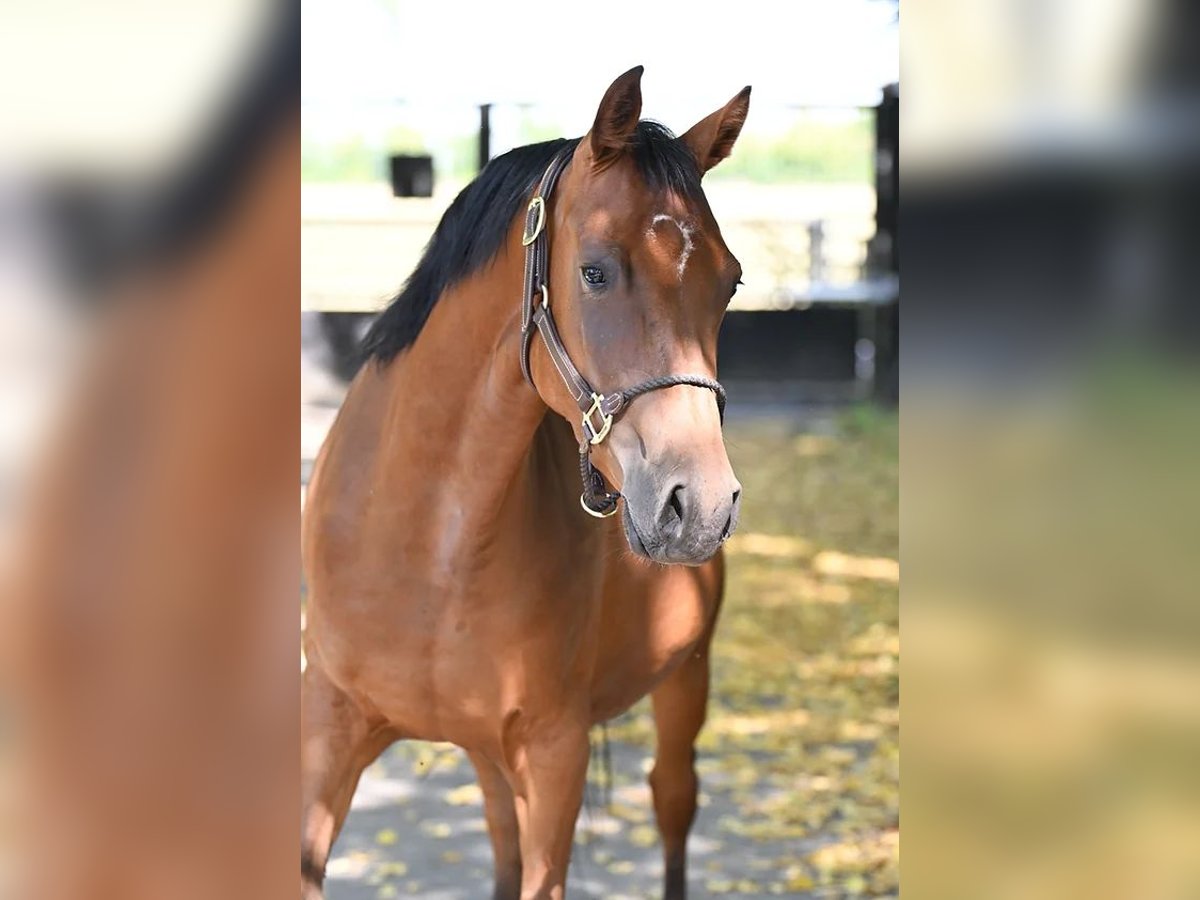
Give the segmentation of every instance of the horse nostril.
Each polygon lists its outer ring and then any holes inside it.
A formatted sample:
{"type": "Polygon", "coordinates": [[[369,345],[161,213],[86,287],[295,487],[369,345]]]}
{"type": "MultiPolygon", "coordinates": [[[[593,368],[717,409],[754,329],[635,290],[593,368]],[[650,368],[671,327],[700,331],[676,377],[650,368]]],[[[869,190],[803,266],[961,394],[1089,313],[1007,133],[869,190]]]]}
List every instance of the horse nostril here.
{"type": "Polygon", "coordinates": [[[732,500],[730,510],[725,523],[723,527],[720,540],[723,542],[731,536],[736,526],[736,521],[738,513],[738,504],[741,493],[741,488],[740,486],[732,492],[732,500]]]}
{"type": "Polygon", "coordinates": [[[670,508],[675,514],[676,518],[681,522],[683,521],[683,510],[682,493],[683,489],[682,485],[677,485],[670,493],[668,504],[670,508]]]}
{"type": "Polygon", "coordinates": [[[720,540],[723,542],[731,536],[733,524],[733,515],[731,511],[723,527],[720,540]]]}

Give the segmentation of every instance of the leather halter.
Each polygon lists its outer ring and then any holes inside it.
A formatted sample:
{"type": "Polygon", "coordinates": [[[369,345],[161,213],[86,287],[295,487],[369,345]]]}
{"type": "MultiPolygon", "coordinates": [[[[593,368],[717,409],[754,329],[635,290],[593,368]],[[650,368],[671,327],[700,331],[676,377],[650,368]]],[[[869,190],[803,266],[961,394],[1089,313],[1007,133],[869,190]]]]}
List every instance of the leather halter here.
{"type": "Polygon", "coordinates": [[[615,419],[636,396],[655,390],[680,385],[690,385],[714,391],[722,423],[726,399],[725,389],[714,379],[698,375],[665,375],[639,382],[631,387],[602,394],[597,392],[572,362],[557,330],[549,304],[549,251],[546,227],[547,203],[560,176],[571,160],[573,145],[559,152],[550,163],[527,207],[522,243],[526,247],[521,326],[521,367],[526,380],[535,388],[529,364],[530,348],[535,328],[540,335],[554,365],[581,412],[580,469],[583,486],[580,502],[586,512],[601,519],[616,513],[620,493],[609,490],[603,476],[590,462],[591,447],[601,444],[608,435],[615,419]]]}

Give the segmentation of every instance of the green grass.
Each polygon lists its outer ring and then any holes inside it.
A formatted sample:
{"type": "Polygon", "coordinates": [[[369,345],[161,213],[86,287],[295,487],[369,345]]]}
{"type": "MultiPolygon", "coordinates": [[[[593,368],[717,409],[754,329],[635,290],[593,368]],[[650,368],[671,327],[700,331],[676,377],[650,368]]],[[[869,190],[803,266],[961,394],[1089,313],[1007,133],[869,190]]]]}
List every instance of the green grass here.
{"type": "Polygon", "coordinates": [[[740,137],[734,154],[706,177],[717,180],[742,180],[765,184],[821,183],[873,183],[874,139],[872,120],[866,111],[847,121],[826,121],[807,116],[784,135],[761,137],[749,130],[740,137]]]}
{"type": "MultiPolygon", "coordinates": [[[[873,128],[870,116],[866,111],[840,121],[799,112],[797,124],[784,134],[765,136],[748,131],[739,139],[736,152],[707,177],[718,180],[738,180],[764,184],[823,183],[871,183],[873,176],[873,128]]],[[[432,147],[414,130],[397,126],[381,141],[372,142],[361,136],[350,136],[335,142],[304,141],[302,151],[302,182],[359,182],[386,181],[388,155],[394,153],[433,153],[437,178],[463,183],[474,176],[477,162],[477,134],[464,133],[432,147]]],[[[528,115],[519,124],[519,140],[525,144],[562,136],[562,130],[555,122],[528,115]]]]}

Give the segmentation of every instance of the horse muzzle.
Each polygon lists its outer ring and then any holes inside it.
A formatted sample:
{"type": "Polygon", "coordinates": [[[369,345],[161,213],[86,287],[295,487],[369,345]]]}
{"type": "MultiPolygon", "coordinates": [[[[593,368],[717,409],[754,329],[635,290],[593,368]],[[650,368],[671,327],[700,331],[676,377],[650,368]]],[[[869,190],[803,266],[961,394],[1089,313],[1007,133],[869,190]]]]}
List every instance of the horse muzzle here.
{"type": "Polygon", "coordinates": [[[635,553],[658,563],[698,565],[710,559],[735,530],[739,517],[741,486],[726,463],[724,473],[709,475],[674,467],[658,472],[659,467],[637,466],[627,471],[623,489],[624,505],[622,519],[627,541],[635,553]]]}

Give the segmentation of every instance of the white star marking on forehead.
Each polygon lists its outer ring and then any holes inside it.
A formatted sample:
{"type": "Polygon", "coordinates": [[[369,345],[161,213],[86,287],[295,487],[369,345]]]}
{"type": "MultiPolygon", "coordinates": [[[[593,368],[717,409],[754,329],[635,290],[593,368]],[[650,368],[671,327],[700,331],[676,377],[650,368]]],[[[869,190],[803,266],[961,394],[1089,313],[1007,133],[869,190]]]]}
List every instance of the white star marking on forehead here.
{"type": "Polygon", "coordinates": [[[683,238],[683,242],[677,267],[678,278],[682,281],[686,266],[694,247],[692,237],[695,229],[687,223],[667,214],[659,213],[654,216],[650,227],[647,231],[647,236],[653,239],[655,235],[655,229],[662,221],[670,221],[678,228],[683,238]]]}

